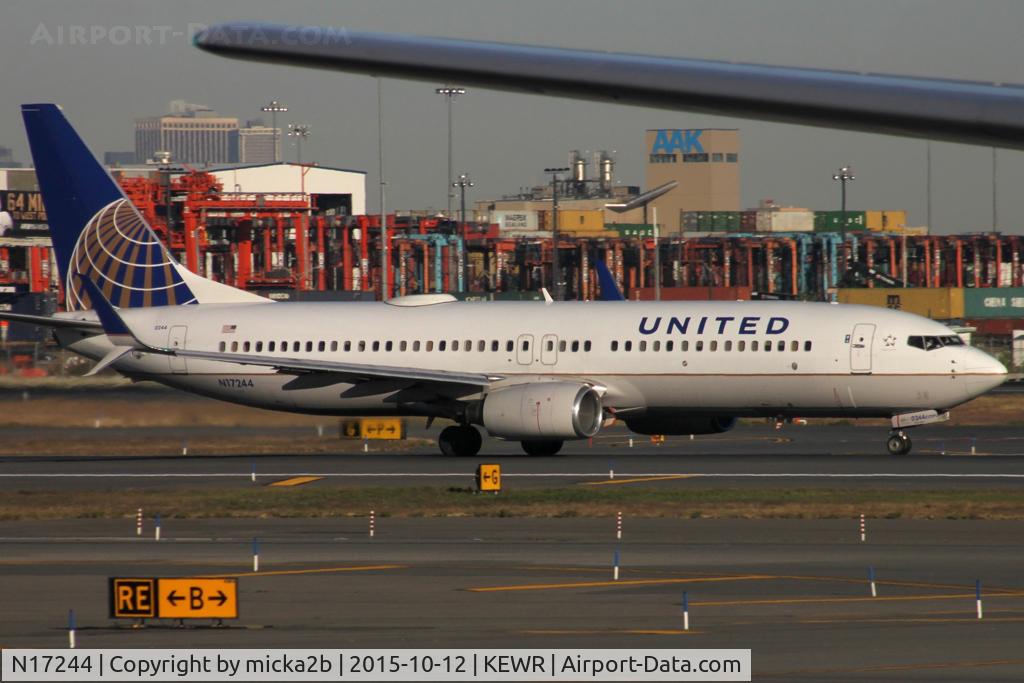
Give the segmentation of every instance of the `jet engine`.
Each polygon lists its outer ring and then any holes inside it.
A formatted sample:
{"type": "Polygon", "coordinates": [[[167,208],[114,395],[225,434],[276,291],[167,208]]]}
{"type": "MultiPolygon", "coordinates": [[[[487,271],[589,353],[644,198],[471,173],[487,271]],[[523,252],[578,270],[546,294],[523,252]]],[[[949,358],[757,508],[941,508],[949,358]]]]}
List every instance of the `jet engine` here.
{"type": "Polygon", "coordinates": [[[722,433],[730,430],[735,426],[737,418],[729,416],[702,416],[684,415],[680,416],[660,415],[650,415],[625,420],[627,426],[632,432],[648,435],[698,435],[722,433]]]}
{"type": "Polygon", "coordinates": [[[589,438],[597,434],[602,424],[603,410],[601,398],[593,388],[582,384],[562,382],[538,382],[500,388],[488,393],[479,409],[478,420],[492,436],[512,440],[557,440],[589,438]]]}

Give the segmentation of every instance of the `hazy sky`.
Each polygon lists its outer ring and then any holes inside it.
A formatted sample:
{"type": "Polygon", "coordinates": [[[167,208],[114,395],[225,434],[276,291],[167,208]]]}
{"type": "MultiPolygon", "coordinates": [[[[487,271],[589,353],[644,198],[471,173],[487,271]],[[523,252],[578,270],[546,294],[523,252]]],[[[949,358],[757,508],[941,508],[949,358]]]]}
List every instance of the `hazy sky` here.
{"type": "MultiPolygon", "coordinates": [[[[263,103],[276,98],[292,108],[278,120],[311,123],[312,131],[303,159],[370,172],[369,207],[376,207],[377,149],[376,82],[371,77],[245,63],[205,54],[191,46],[189,33],[196,25],[235,20],[337,25],[360,29],[812,67],[1007,82],[1022,82],[1024,3],[1012,1],[888,0],[712,0],[706,1],[500,0],[204,0],[1,0],[0,15],[0,144],[14,147],[17,159],[29,161],[18,104],[35,101],[58,101],[95,152],[133,149],[133,119],[163,113],[171,99],[204,103],[227,115],[254,119],[263,103]]],[[[820,209],[837,209],[839,191],[830,176],[839,165],[851,164],[857,177],[850,189],[850,207],[908,209],[912,225],[925,223],[925,145],[923,141],[473,89],[456,103],[455,172],[470,172],[477,185],[473,198],[499,196],[543,181],[543,167],[565,164],[569,150],[616,149],[618,180],[643,185],[644,131],[648,128],[740,127],[742,139],[742,189],[744,206],[768,196],[781,203],[820,209]]],[[[433,84],[389,80],[384,82],[387,174],[390,208],[444,207],[446,200],[446,109],[433,84]]],[[[991,149],[933,142],[933,229],[942,233],[988,229],[992,223],[991,149]]],[[[1024,233],[1024,209],[1018,199],[1024,176],[1024,162],[1019,151],[999,151],[998,225],[1006,232],[1024,233]]],[[[295,149],[285,146],[286,158],[294,159],[295,149]]]]}

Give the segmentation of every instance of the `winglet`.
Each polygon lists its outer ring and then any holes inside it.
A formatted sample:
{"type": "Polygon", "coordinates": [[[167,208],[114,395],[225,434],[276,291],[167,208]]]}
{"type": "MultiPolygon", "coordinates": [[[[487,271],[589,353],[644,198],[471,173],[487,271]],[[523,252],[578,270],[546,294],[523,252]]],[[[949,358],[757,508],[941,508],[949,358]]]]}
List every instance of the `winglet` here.
{"type": "Polygon", "coordinates": [[[604,260],[600,258],[595,258],[593,262],[598,275],[600,296],[598,300],[605,301],[625,301],[625,298],[620,290],[604,260]]]}

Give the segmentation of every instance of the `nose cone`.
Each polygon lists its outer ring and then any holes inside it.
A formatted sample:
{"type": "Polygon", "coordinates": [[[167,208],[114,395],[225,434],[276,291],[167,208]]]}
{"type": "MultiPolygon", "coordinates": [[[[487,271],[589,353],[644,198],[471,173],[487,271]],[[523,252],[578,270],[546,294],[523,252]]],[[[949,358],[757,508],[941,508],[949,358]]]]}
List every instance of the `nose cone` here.
{"type": "Polygon", "coordinates": [[[976,348],[969,348],[965,366],[968,374],[966,384],[967,392],[971,398],[979,396],[1004,383],[1008,372],[1007,368],[996,358],[976,348]]]}

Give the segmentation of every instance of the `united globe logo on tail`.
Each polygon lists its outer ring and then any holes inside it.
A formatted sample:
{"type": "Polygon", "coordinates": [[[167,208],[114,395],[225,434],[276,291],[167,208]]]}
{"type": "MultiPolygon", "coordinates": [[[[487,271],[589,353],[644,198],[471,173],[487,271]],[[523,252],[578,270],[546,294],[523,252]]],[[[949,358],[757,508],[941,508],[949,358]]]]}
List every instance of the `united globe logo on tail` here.
{"type": "Polygon", "coordinates": [[[112,202],[97,212],[82,230],[74,247],[65,281],[68,310],[86,310],[92,308],[91,297],[81,285],[81,278],[87,278],[96,284],[110,302],[116,307],[127,308],[186,304],[195,302],[196,298],[182,279],[170,254],[133,205],[123,198],[112,202]]]}

